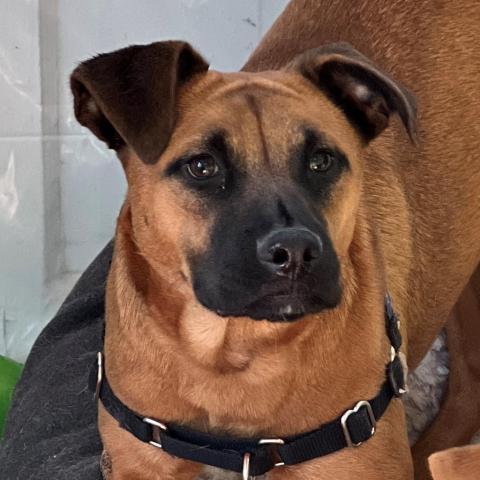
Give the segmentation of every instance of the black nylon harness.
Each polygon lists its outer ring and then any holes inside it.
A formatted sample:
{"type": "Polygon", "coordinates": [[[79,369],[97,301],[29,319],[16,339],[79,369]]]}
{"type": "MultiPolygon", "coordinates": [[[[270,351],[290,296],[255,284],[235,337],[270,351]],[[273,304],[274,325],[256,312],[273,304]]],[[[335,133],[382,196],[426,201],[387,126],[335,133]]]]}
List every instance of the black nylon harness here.
{"type": "Polygon", "coordinates": [[[244,479],[262,475],[276,467],[286,465],[293,465],[330,454],[348,447],[356,447],[371,438],[375,434],[377,421],[382,417],[392,399],[405,393],[407,368],[404,356],[400,351],[402,341],[398,319],[394,312],[390,297],[387,293],[385,300],[385,317],[387,334],[391,345],[391,359],[386,368],[386,379],[375,397],[369,400],[362,400],[331,422],[321,425],[318,429],[290,437],[262,439],[222,437],[191,429],[185,426],[171,423],[167,424],[141,415],[133,411],[116,396],[103,372],[103,357],[100,352],[90,376],[89,385],[108,413],[118,421],[120,427],[128,431],[138,439],[177,457],[235,472],[242,473],[244,479]]]}

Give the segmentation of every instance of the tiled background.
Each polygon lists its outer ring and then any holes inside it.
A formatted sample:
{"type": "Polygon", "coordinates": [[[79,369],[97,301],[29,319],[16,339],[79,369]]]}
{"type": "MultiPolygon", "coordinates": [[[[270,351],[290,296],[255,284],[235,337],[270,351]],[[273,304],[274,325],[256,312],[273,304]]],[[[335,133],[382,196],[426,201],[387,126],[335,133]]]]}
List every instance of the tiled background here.
{"type": "Polygon", "coordinates": [[[0,0],[0,166],[0,353],[22,360],[28,352],[33,341],[85,267],[112,235],[116,216],[125,188],[121,169],[113,154],[74,121],[68,86],[68,75],[78,62],[94,54],[134,43],[144,43],[165,39],[187,39],[208,58],[213,68],[224,70],[238,70],[288,0],[99,0],[0,0]]]}

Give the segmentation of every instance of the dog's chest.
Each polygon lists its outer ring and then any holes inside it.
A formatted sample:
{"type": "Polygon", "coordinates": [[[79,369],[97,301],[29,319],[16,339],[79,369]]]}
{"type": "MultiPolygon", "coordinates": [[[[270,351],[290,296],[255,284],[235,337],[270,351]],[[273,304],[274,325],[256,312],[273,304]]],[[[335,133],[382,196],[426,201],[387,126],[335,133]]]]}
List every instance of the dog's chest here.
{"type": "MultiPolygon", "coordinates": [[[[202,471],[200,475],[194,480],[242,480],[242,475],[238,473],[231,472],[213,467],[206,466],[202,471]]],[[[256,480],[268,480],[267,474],[266,475],[258,476],[257,475],[256,480]]]]}

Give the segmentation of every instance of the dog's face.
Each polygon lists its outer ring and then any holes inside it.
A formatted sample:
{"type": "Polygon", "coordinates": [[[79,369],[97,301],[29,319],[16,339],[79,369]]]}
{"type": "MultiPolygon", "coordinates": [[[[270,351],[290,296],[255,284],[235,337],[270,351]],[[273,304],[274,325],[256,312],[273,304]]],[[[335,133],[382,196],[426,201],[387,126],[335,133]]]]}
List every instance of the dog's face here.
{"type": "Polygon", "coordinates": [[[279,72],[224,74],[207,71],[205,62],[185,44],[170,42],[116,52],[87,62],[79,67],[72,77],[77,117],[120,154],[127,173],[133,236],[142,254],[158,273],[178,273],[190,286],[200,304],[222,316],[238,316],[276,321],[293,319],[336,306],[341,298],[341,259],[346,255],[353,235],[362,182],[361,149],[387,126],[389,115],[396,110],[412,134],[414,108],[407,93],[356,52],[341,45],[309,52],[279,72]]]}
{"type": "Polygon", "coordinates": [[[171,144],[155,166],[158,198],[149,199],[154,211],[161,212],[157,221],[159,233],[168,218],[185,218],[180,237],[172,238],[199,303],[223,316],[244,316],[257,319],[279,320],[293,318],[337,305],[341,296],[339,255],[345,247],[338,242],[351,235],[350,229],[359,193],[361,167],[356,158],[356,134],[325,97],[297,75],[282,73],[258,74],[221,74],[212,72],[187,90],[179,100],[180,112],[171,144]],[[167,209],[164,202],[166,194],[170,198],[167,209]]]}

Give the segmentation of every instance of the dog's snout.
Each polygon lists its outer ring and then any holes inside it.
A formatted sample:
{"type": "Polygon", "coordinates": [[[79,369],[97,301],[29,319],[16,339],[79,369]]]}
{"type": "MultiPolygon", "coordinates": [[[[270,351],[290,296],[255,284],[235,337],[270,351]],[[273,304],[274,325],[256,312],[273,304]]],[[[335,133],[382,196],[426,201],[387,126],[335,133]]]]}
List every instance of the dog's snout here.
{"type": "Polygon", "coordinates": [[[308,270],[320,259],[322,252],[322,243],[320,237],[307,229],[301,228],[285,228],[271,232],[257,242],[257,251],[258,259],[272,272],[279,275],[298,275],[300,272],[308,270]]]}

